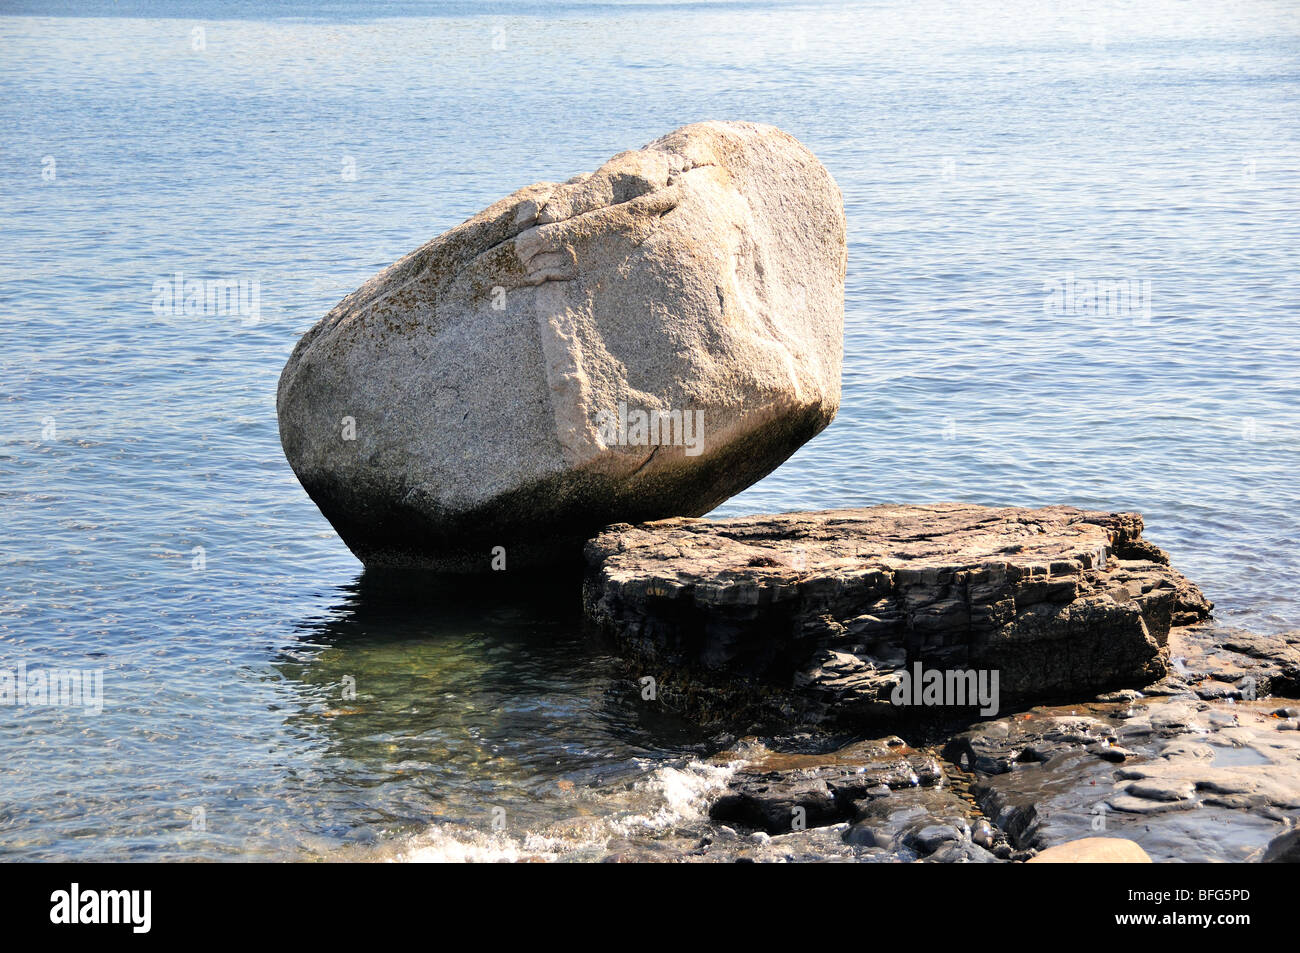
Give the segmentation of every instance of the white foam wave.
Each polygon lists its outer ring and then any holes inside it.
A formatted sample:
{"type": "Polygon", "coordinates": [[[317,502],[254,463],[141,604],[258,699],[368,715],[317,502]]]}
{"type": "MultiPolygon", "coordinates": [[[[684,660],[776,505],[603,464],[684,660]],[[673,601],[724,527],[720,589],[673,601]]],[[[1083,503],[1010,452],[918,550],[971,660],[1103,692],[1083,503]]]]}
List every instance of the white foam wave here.
{"type": "Polygon", "coordinates": [[[612,839],[625,843],[664,834],[684,824],[704,820],[710,796],[723,789],[741,761],[722,764],[692,761],[680,766],[662,766],[651,769],[646,777],[621,790],[599,794],[588,807],[597,813],[559,823],[540,831],[517,833],[508,830],[493,832],[452,824],[436,824],[400,843],[391,859],[400,862],[469,863],[600,859],[612,839]]]}

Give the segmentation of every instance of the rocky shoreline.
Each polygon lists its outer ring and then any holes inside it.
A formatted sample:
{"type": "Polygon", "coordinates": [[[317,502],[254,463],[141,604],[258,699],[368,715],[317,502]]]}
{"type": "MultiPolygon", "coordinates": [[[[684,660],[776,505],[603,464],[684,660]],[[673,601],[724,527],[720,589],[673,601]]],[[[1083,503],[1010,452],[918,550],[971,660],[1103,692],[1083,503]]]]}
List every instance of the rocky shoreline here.
{"type": "Polygon", "coordinates": [[[1021,862],[1052,849],[1043,860],[1075,860],[1234,861],[1294,859],[1300,804],[1300,708],[1266,696],[1295,696],[1300,685],[1300,631],[1266,638],[1208,622],[1211,605],[1142,534],[1141,516],[1052,507],[1036,510],[939,504],[716,520],[681,519],[609,527],[587,545],[586,615],[629,658],[629,675],[669,706],[701,722],[734,728],[740,737],[711,759],[736,769],[708,807],[710,823],[695,848],[671,859],[701,861],[1021,862]],[[918,662],[932,669],[1001,667],[999,709],[991,719],[963,704],[895,705],[909,666],[918,662]]]}
{"type": "Polygon", "coordinates": [[[991,719],[904,728],[903,734],[867,736],[812,730],[723,739],[707,764],[731,769],[726,783],[708,797],[703,818],[652,838],[611,845],[606,862],[893,862],[958,863],[1085,862],[1297,862],[1300,852],[1300,704],[1287,698],[1249,698],[1251,681],[1289,685],[1300,649],[1300,630],[1265,639],[1276,648],[1268,660],[1237,651],[1243,634],[1206,623],[1186,630],[1171,648],[1174,674],[1140,690],[1113,691],[1079,703],[1028,707],[991,719]]]}
{"type": "Polygon", "coordinates": [[[343,300],[298,341],[281,374],[276,405],[284,454],[309,495],[368,569],[428,570],[486,579],[512,568],[552,573],[585,557],[584,612],[591,626],[612,638],[644,698],[725,733],[738,747],[716,754],[735,774],[710,808],[714,823],[691,857],[1023,860],[1096,831],[1122,830],[1157,859],[1231,859],[1289,854],[1267,846],[1293,826],[1300,807],[1295,709],[1260,706],[1262,696],[1300,694],[1300,638],[1265,638],[1209,626],[1211,603],[1145,538],[1140,514],[938,503],[709,520],[696,518],[765,476],[829,424],[840,406],[847,234],[841,192],[826,168],[794,138],[769,125],[716,121],[688,125],[563,183],[540,183],[515,192],[399,260],[343,300]]]}
{"type": "Polygon", "coordinates": [[[1236,862],[1297,860],[1295,821],[1300,814],[1300,709],[1274,701],[1237,703],[1131,692],[1121,699],[1032,709],[969,727],[944,742],[916,748],[897,736],[858,740],[820,751],[811,750],[829,738],[746,739],[717,754],[715,762],[741,764],[708,808],[709,824],[694,830],[697,840],[691,849],[648,848],[631,857],[616,852],[609,860],[639,859],[696,862],[791,862],[804,861],[990,863],[1031,861],[1042,853],[1097,838],[1134,843],[1154,862],[1236,862]]]}

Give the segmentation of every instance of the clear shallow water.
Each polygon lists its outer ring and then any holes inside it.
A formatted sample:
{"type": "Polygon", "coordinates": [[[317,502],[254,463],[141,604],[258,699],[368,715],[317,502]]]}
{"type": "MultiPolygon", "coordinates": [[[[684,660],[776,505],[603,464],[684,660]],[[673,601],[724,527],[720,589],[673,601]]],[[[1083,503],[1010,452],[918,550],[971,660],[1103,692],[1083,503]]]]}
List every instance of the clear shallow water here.
{"type": "Polygon", "coordinates": [[[296,483],[278,447],[275,380],[297,337],[340,298],[382,266],[524,183],[563,179],[698,118],[740,118],[773,123],[800,137],[829,166],[844,192],[850,237],[843,409],[833,425],[773,475],[720,509],[724,514],[900,501],[955,500],[1141,509],[1152,537],[1216,600],[1220,620],[1264,631],[1300,626],[1297,459],[1300,448],[1300,18],[1288,4],[1085,4],[1062,16],[1037,3],[976,13],[945,4],[381,4],[364,12],[298,4],[179,5],[163,20],[146,4],[70,4],[0,17],[0,225],[0,665],[103,669],[104,712],[0,707],[0,853],[9,859],[592,856],[690,817],[723,769],[699,764],[708,743],[614,682],[612,661],[579,634],[573,606],[504,587],[489,595],[395,593],[361,571],[296,483]],[[260,282],[258,317],[155,315],[154,283],[176,274],[260,282]],[[1105,315],[1045,306],[1048,282],[1067,276],[1148,282],[1150,308],[1105,315]]]}

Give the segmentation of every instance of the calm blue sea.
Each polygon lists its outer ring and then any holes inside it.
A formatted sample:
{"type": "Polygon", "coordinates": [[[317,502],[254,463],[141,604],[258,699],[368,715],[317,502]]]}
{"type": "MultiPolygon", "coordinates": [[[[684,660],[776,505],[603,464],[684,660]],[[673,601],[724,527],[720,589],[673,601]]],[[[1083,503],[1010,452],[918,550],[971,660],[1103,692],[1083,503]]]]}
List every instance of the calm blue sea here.
{"type": "Polygon", "coordinates": [[[1221,621],[1265,632],[1300,626],[1300,373],[1300,14],[1290,2],[962,3],[307,3],[1,3],[0,27],[0,667],[100,673],[102,712],[58,706],[0,707],[0,859],[592,858],[690,819],[722,770],[699,762],[709,742],[614,684],[610,659],[581,635],[571,610],[512,587],[485,598],[393,591],[361,570],[295,481],[279,447],[274,404],[277,375],[299,335],[373,272],[510,191],[537,180],[562,180],[691,121],[718,117],[774,123],[802,139],[835,174],[845,198],[850,234],[843,406],[836,422],[773,475],[720,508],[727,514],[914,500],[1140,509],[1153,539],[1216,601],[1221,621]],[[236,314],[158,314],[155,286],[177,275],[258,284],[236,314]]]}

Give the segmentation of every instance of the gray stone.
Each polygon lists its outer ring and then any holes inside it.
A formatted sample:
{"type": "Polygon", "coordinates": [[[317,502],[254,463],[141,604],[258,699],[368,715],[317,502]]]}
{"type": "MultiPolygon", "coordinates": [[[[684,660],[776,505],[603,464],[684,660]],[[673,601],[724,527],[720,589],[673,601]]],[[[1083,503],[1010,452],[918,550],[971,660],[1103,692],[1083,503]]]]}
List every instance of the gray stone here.
{"type": "Polygon", "coordinates": [[[1102,743],[1088,744],[1087,751],[1107,761],[1114,763],[1122,763],[1132,755],[1132,751],[1117,745],[1102,743]]]}
{"type": "Polygon", "coordinates": [[[995,837],[991,826],[986,819],[980,818],[972,825],[971,838],[973,843],[987,850],[991,850],[995,845],[995,837]]]}
{"type": "Polygon", "coordinates": [[[923,855],[930,855],[941,847],[953,842],[957,842],[963,839],[961,831],[951,825],[927,823],[906,833],[903,840],[904,844],[923,855]]]}
{"type": "Polygon", "coordinates": [[[973,843],[956,842],[945,844],[923,860],[928,863],[996,863],[999,859],[987,850],[973,843]]]}
{"type": "Polygon", "coordinates": [[[996,672],[1000,705],[1070,694],[1087,698],[1104,689],[1149,684],[1165,675],[1170,628],[1208,616],[1210,605],[1196,587],[1169,566],[1167,556],[1141,539],[1141,516],[1052,507],[1033,509],[938,504],[922,506],[895,506],[711,520],[681,519],[610,527],[588,543],[584,601],[589,619],[615,636],[625,650],[660,671],[681,668],[717,685],[717,692],[699,691],[690,697],[731,713],[765,705],[783,724],[870,721],[910,714],[892,703],[895,690],[918,661],[927,669],[996,672]]]}
{"type": "Polygon", "coordinates": [[[831,421],[839,405],[846,228],[840,192],[826,169],[794,138],[772,127],[735,121],[689,125],[569,182],[525,187],[401,259],[343,300],[299,341],[281,375],[277,400],[282,447],[300,481],[348,545],[369,566],[417,566],[453,571],[487,571],[497,545],[505,548],[508,568],[579,560],[582,541],[613,521],[702,514],[767,474],[831,421]]]}
{"type": "Polygon", "coordinates": [[[1157,861],[1243,861],[1259,855],[1300,807],[1300,736],[1273,732],[1273,705],[1262,702],[1205,702],[1159,697],[1120,702],[1037,708],[977,725],[951,738],[942,751],[946,759],[975,767],[969,791],[981,810],[1006,837],[1013,849],[1040,850],[1091,835],[1120,836],[1137,841],[1157,861]],[[1098,759],[1088,738],[1114,738],[1130,752],[1121,765],[1098,759]],[[1026,747],[1052,748],[1050,760],[1029,762],[1019,756],[1026,747]]]}
{"type": "MultiPolygon", "coordinates": [[[[897,738],[862,741],[824,754],[786,753],[762,749],[746,752],[746,764],[731,778],[725,791],[712,802],[709,813],[712,820],[737,824],[775,834],[789,833],[797,824],[811,828],[849,820],[858,812],[858,803],[879,797],[880,790],[903,789],[940,784],[944,772],[936,760],[900,744],[889,744],[897,738]]],[[[734,755],[727,753],[717,757],[728,762],[734,755]]]]}
{"type": "Polygon", "coordinates": [[[893,843],[893,835],[873,821],[861,821],[853,824],[845,834],[845,843],[854,846],[883,849],[889,849],[893,843]]]}
{"type": "Polygon", "coordinates": [[[1144,781],[1135,781],[1126,788],[1127,793],[1135,797],[1151,800],[1168,802],[1181,801],[1192,797],[1196,789],[1192,782],[1184,780],[1148,780],[1144,781]]]}
{"type": "Polygon", "coordinates": [[[1267,863],[1300,863],[1300,829],[1293,829],[1280,835],[1270,842],[1265,851],[1262,860],[1267,863]]]}
{"type": "Polygon", "coordinates": [[[1293,697],[1300,695],[1300,630],[1268,635],[1248,632],[1209,622],[1177,629],[1170,641],[1170,654],[1180,676],[1201,697],[1208,700],[1227,699],[1247,700],[1274,695],[1293,697]]]}

